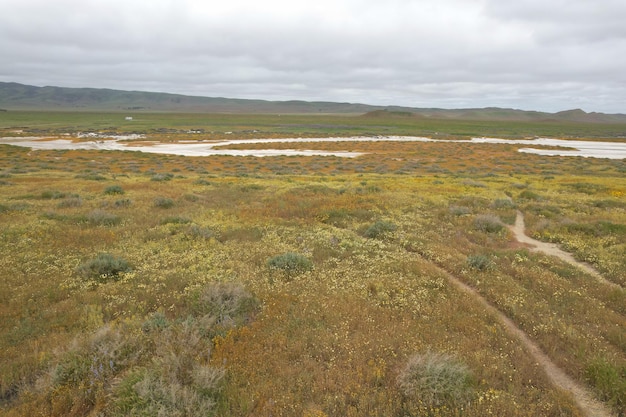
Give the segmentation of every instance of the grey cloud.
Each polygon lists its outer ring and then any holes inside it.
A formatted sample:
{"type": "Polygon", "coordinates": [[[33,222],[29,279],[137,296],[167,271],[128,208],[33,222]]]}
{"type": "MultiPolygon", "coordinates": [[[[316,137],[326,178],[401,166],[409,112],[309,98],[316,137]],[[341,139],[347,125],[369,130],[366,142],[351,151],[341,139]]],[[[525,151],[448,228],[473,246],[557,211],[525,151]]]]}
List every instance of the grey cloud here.
{"type": "Polygon", "coordinates": [[[37,84],[102,87],[255,98],[354,101],[371,103],[430,106],[504,106],[557,111],[579,103],[588,110],[623,112],[626,58],[619,51],[626,50],[625,26],[626,3],[611,0],[554,2],[522,0],[510,3],[497,0],[319,0],[315,2],[233,0],[219,3],[196,0],[109,1],[85,0],[8,0],[7,13],[0,14],[0,52],[4,58],[0,63],[0,79],[37,84]]]}

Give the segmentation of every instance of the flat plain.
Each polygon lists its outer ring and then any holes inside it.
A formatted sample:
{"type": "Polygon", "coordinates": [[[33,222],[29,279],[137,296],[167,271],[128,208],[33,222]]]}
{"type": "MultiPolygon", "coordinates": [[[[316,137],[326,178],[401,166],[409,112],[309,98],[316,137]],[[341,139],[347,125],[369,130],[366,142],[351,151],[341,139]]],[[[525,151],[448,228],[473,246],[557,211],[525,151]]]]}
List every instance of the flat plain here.
{"type": "MultiPolygon", "coordinates": [[[[626,160],[531,155],[518,152],[519,145],[452,142],[327,142],[284,144],[289,148],[356,151],[364,154],[354,159],[329,156],[190,157],[132,152],[81,150],[38,150],[0,144],[0,414],[8,416],[158,415],[281,416],[582,416],[591,413],[581,406],[580,391],[561,389],[502,317],[506,317],[560,370],[614,415],[626,414],[626,160]],[[524,214],[527,236],[553,244],[596,269],[608,284],[580,268],[518,242],[507,226],[514,224],[518,210],[524,214]]],[[[571,139],[624,141],[625,125],[552,122],[500,122],[429,119],[400,116],[264,115],[138,113],[128,122],[123,113],[6,112],[0,115],[0,136],[74,137],[78,132],[135,133],[163,142],[255,138],[403,135],[459,139],[481,136],[516,138],[543,136],[571,139]]]]}

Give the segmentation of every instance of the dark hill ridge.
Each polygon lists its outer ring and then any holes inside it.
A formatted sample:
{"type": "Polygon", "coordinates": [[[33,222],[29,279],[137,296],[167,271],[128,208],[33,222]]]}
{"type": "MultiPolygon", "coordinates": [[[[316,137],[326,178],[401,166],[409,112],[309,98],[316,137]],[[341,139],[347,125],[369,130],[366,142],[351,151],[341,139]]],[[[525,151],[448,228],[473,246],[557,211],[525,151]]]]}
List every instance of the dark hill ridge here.
{"type": "Polygon", "coordinates": [[[420,117],[446,119],[519,121],[556,121],[590,123],[626,123],[626,114],[587,113],[579,109],[553,113],[497,108],[459,109],[414,108],[397,106],[376,106],[354,103],[291,101],[275,101],[191,96],[165,93],[86,88],[40,87],[14,83],[0,82],[0,110],[53,110],[118,111],[230,113],[307,114],[363,114],[367,117],[420,117]]]}

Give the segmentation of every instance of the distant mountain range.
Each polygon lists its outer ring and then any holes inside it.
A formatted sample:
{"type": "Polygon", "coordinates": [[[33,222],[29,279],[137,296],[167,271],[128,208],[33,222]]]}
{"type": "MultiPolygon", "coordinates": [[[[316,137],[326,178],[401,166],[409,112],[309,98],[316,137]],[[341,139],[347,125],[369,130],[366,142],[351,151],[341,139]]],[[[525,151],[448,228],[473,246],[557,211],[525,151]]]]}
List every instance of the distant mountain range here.
{"type": "Polygon", "coordinates": [[[499,108],[457,109],[415,108],[396,106],[377,106],[353,103],[293,101],[275,101],[192,96],[164,93],[114,90],[108,89],[51,87],[41,87],[12,83],[0,82],[0,109],[8,111],[15,110],[65,110],[140,112],[188,112],[221,113],[318,114],[364,114],[368,117],[419,117],[476,120],[529,121],[562,121],[588,123],[626,123],[626,114],[588,113],[578,109],[552,113],[499,108]]]}

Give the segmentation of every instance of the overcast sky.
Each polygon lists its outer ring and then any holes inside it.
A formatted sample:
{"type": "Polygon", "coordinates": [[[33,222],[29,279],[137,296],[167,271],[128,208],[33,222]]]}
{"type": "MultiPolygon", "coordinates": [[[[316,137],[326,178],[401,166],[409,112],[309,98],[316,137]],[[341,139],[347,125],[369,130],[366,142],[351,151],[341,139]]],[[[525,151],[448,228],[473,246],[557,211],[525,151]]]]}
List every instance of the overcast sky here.
{"type": "Polygon", "coordinates": [[[626,113],[626,0],[193,0],[0,0],[0,80],[41,86],[88,87],[167,92],[193,95],[280,100],[292,99],[352,102],[382,105],[455,108],[496,106],[555,112],[574,108],[611,113],[626,113]]]}

